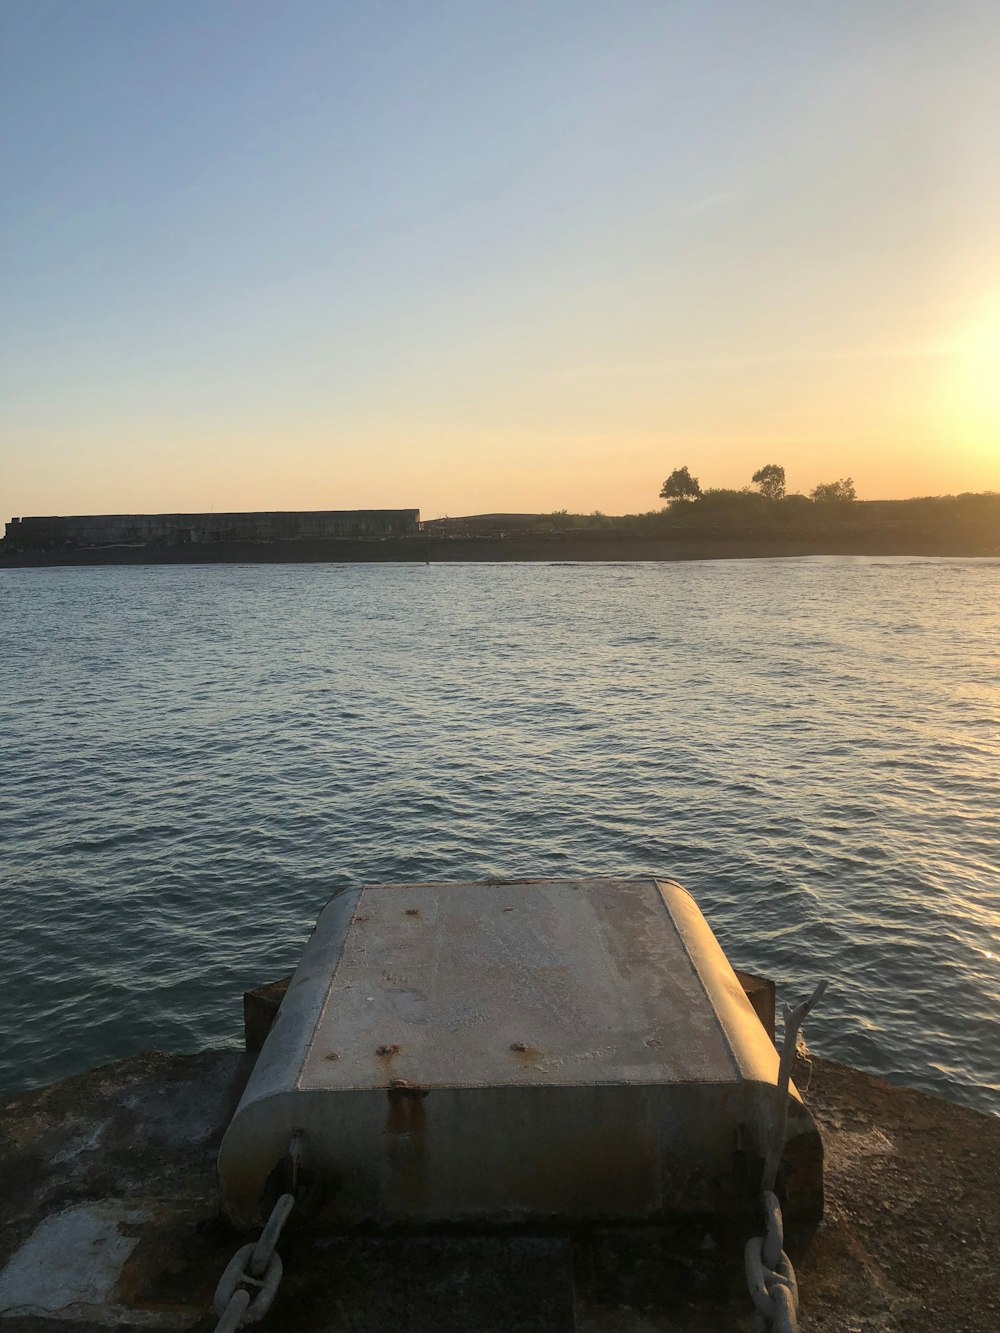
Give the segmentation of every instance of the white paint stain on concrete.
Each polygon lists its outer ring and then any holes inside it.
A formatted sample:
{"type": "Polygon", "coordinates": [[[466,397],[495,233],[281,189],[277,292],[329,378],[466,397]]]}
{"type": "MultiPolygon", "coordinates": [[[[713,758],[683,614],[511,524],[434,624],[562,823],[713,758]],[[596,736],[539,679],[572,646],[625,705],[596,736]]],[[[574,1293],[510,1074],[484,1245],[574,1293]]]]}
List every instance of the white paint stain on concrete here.
{"type": "Polygon", "coordinates": [[[149,1220],[148,1210],[121,1202],[111,1201],[74,1206],[43,1220],[0,1273],[0,1315],[33,1314],[51,1317],[78,1307],[106,1307],[123,1266],[138,1243],[137,1226],[149,1220]]]}
{"type": "Polygon", "coordinates": [[[106,1125],[102,1123],[93,1128],[89,1129],[81,1135],[71,1140],[65,1148],[52,1158],[53,1164],[62,1165],[71,1162],[83,1153],[95,1151],[100,1147],[106,1125]]]}

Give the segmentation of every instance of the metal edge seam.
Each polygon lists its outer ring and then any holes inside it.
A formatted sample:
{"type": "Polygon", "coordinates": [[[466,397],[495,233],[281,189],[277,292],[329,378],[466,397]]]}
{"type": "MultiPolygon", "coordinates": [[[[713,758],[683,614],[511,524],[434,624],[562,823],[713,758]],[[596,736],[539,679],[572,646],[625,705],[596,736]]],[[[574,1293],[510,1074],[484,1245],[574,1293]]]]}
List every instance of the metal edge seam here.
{"type": "Polygon", "coordinates": [[[676,881],[656,877],[654,882],[665,910],[684,943],[693,968],[711,1008],[736,1073],[742,1080],[774,1085],[777,1079],[778,1054],[768,1039],[736,979],[732,966],[693,896],[676,881]],[[694,922],[681,920],[663,889],[668,885],[680,891],[688,901],[704,928],[704,938],[695,940],[691,927],[694,922]],[[718,959],[733,975],[735,988],[731,989],[721,986],[705,964],[718,959]],[[737,1041],[737,1036],[747,1036],[747,1042],[737,1041]],[[764,1058],[763,1051],[766,1046],[769,1055],[764,1058]]]}

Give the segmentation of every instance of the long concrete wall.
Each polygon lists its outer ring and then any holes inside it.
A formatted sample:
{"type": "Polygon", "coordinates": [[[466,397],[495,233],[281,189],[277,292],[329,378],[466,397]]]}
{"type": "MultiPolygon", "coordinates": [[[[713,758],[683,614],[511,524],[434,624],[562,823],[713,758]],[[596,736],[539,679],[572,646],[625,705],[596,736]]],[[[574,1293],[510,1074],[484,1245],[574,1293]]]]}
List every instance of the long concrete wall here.
{"type": "Polygon", "coordinates": [[[10,548],[25,550],[140,544],[181,544],[207,542],[268,541],[334,538],[378,538],[410,535],[420,531],[419,509],[389,510],[321,511],[290,511],[196,514],[57,516],[15,518],[6,524],[5,539],[10,548]]]}

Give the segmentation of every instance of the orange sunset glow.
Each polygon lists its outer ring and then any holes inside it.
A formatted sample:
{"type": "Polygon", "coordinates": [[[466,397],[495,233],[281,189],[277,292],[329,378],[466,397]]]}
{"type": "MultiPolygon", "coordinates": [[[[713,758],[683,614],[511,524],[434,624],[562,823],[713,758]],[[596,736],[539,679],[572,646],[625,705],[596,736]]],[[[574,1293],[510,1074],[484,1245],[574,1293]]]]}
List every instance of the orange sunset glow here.
{"type": "Polygon", "coordinates": [[[589,3],[574,11],[476,7],[351,26],[336,7],[305,5],[297,23],[260,4],[233,10],[221,4],[189,24],[190,7],[120,8],[107,31],[70,6],[53,26],[33,6],[9,8],[1,20],[8,57],[3,213],[8,272],[1,498],[8,514],[420,505],[426,517],[489,510],[637,512],[654,507],[664,474],[683,460],[710,486],[742,486],[765,458],[781,459],[792,491],[850,474],[862,499],[1000,489],[1000,171],[990,137],[1000,112],[994,61],[997,18],[984,7],[793,8],[641,6],[619,13],[589,3]]]}

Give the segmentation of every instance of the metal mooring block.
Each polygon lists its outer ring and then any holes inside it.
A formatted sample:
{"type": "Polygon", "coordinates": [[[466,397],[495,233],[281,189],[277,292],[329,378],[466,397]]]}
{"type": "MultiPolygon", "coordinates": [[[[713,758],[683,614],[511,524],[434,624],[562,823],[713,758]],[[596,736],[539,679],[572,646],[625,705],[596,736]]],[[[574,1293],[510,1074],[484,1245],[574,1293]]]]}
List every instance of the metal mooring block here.
{"type": "MultiPolygon", "coordinates": [[[[253,1226],[267,1209],[293,1134],[300,1134],[302,1172],[328,1215],[349,1224],[663,1219],[686,1213],[730,1213],[756,1194],[774,1110],[778,1055],[691,895],[669,879],[593,879],[367,886],[337,894],[322,912],[221,1146],[219,1168],[225,1211],[237,1226],[253,1226]]],[[[793,1088],[781,1178],[786,1220],[817,1220],[822,1208],[822,1148],[814,1123],[793,1088]]]]}

